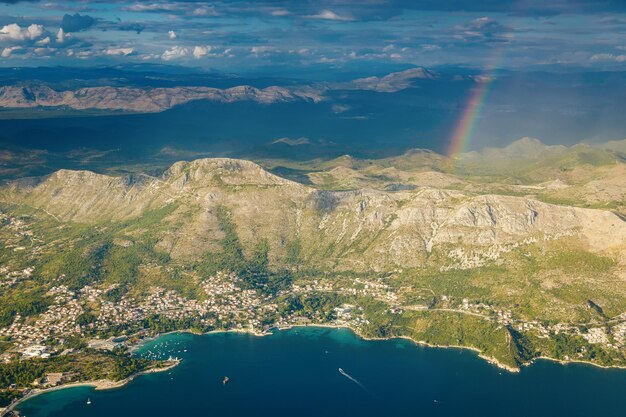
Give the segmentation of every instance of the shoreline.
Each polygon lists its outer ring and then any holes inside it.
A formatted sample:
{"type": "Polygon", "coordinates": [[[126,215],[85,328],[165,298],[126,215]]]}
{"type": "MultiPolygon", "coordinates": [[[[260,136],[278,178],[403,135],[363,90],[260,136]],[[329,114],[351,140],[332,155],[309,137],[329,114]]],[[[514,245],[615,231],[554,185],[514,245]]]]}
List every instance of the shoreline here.
{"type": "Polygon", "coordinates": [[[544,360],[552,362],[556,362],[564,366],[571,364],[581,364],[588,365],[602,369],[610,370],[611,369],[622,370],[626,370],[626,365],[612,365],[608,366],[582,360],[562,360],[549,357],[545,356],[539,356],[533,360],[523,366],[528,366],[532,365],[535,361],[540,360],[544,360]]]}
{"type": "MultiPolygon", "coordinates": [[[[415,340],[409,336],[377,337],[364,336],[354,329],[347,325],[327,324],[297,324],[284,326],[274,326],[262,332],[248,329],[236,329],[214,330],[204,333],[200,333],[189,330],[176,330],[158,334],[152,337],[146,337],[128,348],[130,353],[135,352],[146,344],[157,339],[170,334],[182,334],[186,333],[201,336],[220,333],[235,333],[246,334],[258,337],[271,336],[274,329],[280,331],[300,328],[315,327],[333,329],[344,329],[349,331],[359,338],[366,341],[388,341],[396,339],[406,340],[416,345],[432,348],[470,350],[477,353],[479,358],[499,368],[512,373],[521,373],[521,368],[530,366],[539,360],[544,360],[558,363],[563,366],[571,364],[582,364],[604,369],[615,369],[626,370],[626,365],[606,366],[583,360],[561,360],[544,356],[540,356],[515,368],[500,362],[495,358],[485,355],[477,348],[471,346],[453,345],[437,345],[422,341],[415,340]]],[[[112,381],[106,379],[71,383],[43,389],[33,389],[25,396],[17,400],[0,413],[0,417],[3,417],[16,408],[21,403],[41,394],[59,390],[84,386],[92,386],[96,391],[120,388],[142,375],[168,371],[179,365],[180,359],[162,368],[153,368],[139,372],[119,381],[112,381]]]]}
{"type": "Polygon", "coordinates": [[[55,391],[85,386],[93,387],[95,391],[107,390],[121,388],[138,377],[143,375],[168,371],[179,365],[180,361],[173,361],[173,362],[161,368],[151,368],[135,373],[124,379],[119,381],[114,381],[106,379],[94,380],[89,381],[73,382],[43,389],[32,389],[29,393],[10,404],[7,408],[2,411],[0,417],[3,417],[14,410],[20,404],[39,395],[55,391]]]}
{"type": "Polygon", "coordinates": [[[484,355],[479,349],[471,346],[453,345],[437,345],[422,341],[416,340],[408,336],[378,337],[371,337],[365,336],[348,326],[344,325],[320,324],[311,324],[309,325],[298,325],[279,327],[275,327],[280,330],[286,330],[298,327],[317,327],[337,329],[347,329],[363,340],[370,341],[387,341],[396,339],[400,339],[409,341],[416,345],[432,348],[469,350],[476,352],[478,357],[499,368],[512,373],[519,373],[521,369],[519,368],[514,368],[500,362],[495,358],[484,355]]]}

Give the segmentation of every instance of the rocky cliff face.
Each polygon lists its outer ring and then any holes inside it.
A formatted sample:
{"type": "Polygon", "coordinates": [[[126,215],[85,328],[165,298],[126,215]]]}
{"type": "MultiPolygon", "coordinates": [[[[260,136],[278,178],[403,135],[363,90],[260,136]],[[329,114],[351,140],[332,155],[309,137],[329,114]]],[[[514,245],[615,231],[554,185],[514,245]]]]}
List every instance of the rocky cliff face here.
{"type": "Polygon", "coordinates": [[[59,171],[36,184],[14,183],[2,190],[1,200],[24,203],[39,208],[63,221],[97,224],[139,219],[148,212],[170,205],[175,208],[166,218],[158,246],[179,259],[193,259],[201,256],[221,238],[215,214],[217,206],[225,206],[231,213],[241,239],[248,248],[263,238],[268,239],[275,260],[284,257],[287,243],[298,241],[302,248],[302,256],[309,261],[341,269],[378,270],[422,266],[429,258],[437,257],[442,268],[470,268],[498,260],[500,255],[522,245],[539,244],[544,241],[568,237],[593,252],[609,252],[623,258],[626,250],[626,223],[612,212],[548,204],[522,197],[474,194],[466,192],[423,187],[408,191],[386,191],[366,189],[349,191],[324,191],[273,175],[253,162],[221,158],[175,163],[161,178],[144,176],[126,177],[111,177],[83,171],[59,171]]]}

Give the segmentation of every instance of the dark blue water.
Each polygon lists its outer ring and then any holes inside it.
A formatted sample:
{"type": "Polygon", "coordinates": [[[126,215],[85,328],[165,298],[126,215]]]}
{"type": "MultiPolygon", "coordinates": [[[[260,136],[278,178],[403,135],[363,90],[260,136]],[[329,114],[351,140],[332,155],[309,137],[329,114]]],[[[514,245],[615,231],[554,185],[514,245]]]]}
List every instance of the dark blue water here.
{"type": "Polygon", "coordinates": [[[164,336],[144,347],[141,355],[179,356],[183,362],[171,371],[141,376],[123,388],[96,392],[86,386],[52,392],[35,397],[19,406],[19,412],[29,417],[56,416],[187,416],[482,416],[626,416],[626,371],[601,369],[578,364],[564,366],[543,360],[517,374],[507,373],[480,359],[472,351],[421,347],[404,340],[363,341],[349,331],[318,328],[297,328],[265,337],[228,333],[205,335],[175,334],[164,336]],[[229,376],[230,383],[222,385],[223,376],[229,376]],[[337,371],[341,367],[352,379],[337,371]],[[89,396],[93,404],[85,404],[89,396]]]}

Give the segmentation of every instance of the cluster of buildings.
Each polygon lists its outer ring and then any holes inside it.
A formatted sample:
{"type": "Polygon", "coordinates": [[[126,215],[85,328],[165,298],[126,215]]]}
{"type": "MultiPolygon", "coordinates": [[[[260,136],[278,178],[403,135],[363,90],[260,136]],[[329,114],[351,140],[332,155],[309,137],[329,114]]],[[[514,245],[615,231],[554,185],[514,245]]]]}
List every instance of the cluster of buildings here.
{"type": "Polygon", "coordinates": [[[352,283],[354,286],[337,285],[331,281],[326,281],[312,280],[305,284],[294,284],[289,292],[295,294],[302,294],[318,292],[335,292],[339,294],[350,296],[368,296],[379,300],[385,302],[393,304],[398,303],[399,299],[396,293],[393,291],[391,286],[380,281],[367,280],[357,277],[352,283]]]}
{"type": "MultiPolygon", "coordinates": [[[[47,357],[56,351],[51,346],[69,336],[76,335],[86,336],[96,331],[105,331],[113,327],[128,326],[155,315],[173,320],[197,317],[202,325],[214,325],[218,322],[227,322],[241,329],[262,330],[262,317],[268,313],[275,314],[278,309],[269,296],[263,296],[253,290],[240,288],[241,280],[234,274],[218,273],[202,283],[206,298],[202,301],[186,299],[175,291],[154,287],[149,294],[139,300],[125,294],[118,302],[107,301],[103,295],[116,287],[100,288],[87,285],[78,291],[73,291],[62,285],[51,288],[47,295],[53,298],[53,303],[40,315],[35,318],[24,318],[17,314],[11,325],[0,329],[0,336],[10,337],[13,344],[13,350],[19,352],[25,357],[47,357]]],[[[104,348],[98,344],[97,348],[104,348]]]]}
{"type": "Polygon", "coordinates": [[[441,297],[444,309],[468,313],[478,315],[495,321],[499,324],[505,326],[509,325],[521,333],[532,332],[536,337],[547,339],[552,335],[565,334],[580,336],[591,344],[600,344],[610,348],[617,349],[626,346],[626,314],[617,318],[619,323],[609,327],[594,327],[586,328],[587,326],[569,324],[565,323],[545,324],[538,321],[522,321],[513,317],[512,311],[500,309],[484,303],[474,303],[465,297],[460,304],[451,297],[445,295],[441,297]]]}
{"type": "Polygon", "coordinates": [[[21,218],[10,216],[0,211],[0,224],[2,233],[3,245],[4,249],[9,249],[16,252],[23,251],[27,249],[32,253],[36,253],[39,247],[35,244],[37,240],[34,235],[33,231],[28,227],[30,226],[25,217],[21,218]]]}
{"type": "Polygon", "coordinates": [[[27,280],[31,278],[35,267],[29,267],[19,270],[12,270],[7,266],[0,266],[0,287],[10,287],[22,281],[27,280]]]}
{"type": "MultiPolygon", "coordinates": [[[[125,294],[115,301],[106,295],[117,286],[86,286],[75,292],[62,285],[52,287],[47,294],[53,301],[44,312],[35,318],[26,318],[16,315],[11,325],[0,329],[0,336],[9,337],[13,345],[13,353],[18,352],[24,357],[46,357],[61,352],[63,339],[73,335],[84,337],[107,333],[109,329],[138,328],[133,325],[154,316],[175,320],[194,318],[201,324],[207,326],[227,325],[232,328],[261,331],[268,328],[266,317],[271,317],[279,327],[328,321],[328,312],[312,311],[305,318],[301,312],[281,313],[273,297],[248,288],[236,274],[220,272],[199,283],[203,293],[199,300],[185,298],[174,290],[153,287],[147,295],[139,297],[125,294]]],[[[626,315],[609,327],[585,327],[560,323],[548,325],[535,321],[522,321],[514,318],[512,312],[481,302],[473,302],[466,298],[461,300],[443,295],[434,308],[481,316],[504,326],[511,326],[521,332],[531,332],[541,338],[548,338],[552,335],[562,333],[579,335],[590,343],[619,348],[626,346],[626,315]]],[[[350,281],[313,280],[295,283],[289,290],[283,290],[280,295],[299,294],[305,297],[317,293],[335,293],[349,297],[371,297],[388,304],[390,314],[401,314],[412,306],[403,306],[397,294],[384,278],[368,279],[358,277],[350,281]]],[[[348,326],[358,331],[369,323],[360,307],[345,303],[332,311],[332,324],[348,326]]],[[[3,265],[0,269],[0,288],[32,277],[35,268],[29,267],[16,272],[3,265]]],[[[24,222],[0,213],[0,221],[13,226],[11,230],[26,233],[24,222]]],[[[93,348],[110,348],[117,345],[118,341],[93,339],[93,348]]]]}
{"type": "Polygon", "coordinates": [[[78,318],[84,311],[81,300],[74,298],[74,294],[65,287],[54,287],[49,294],[54,296],[54,303],[35,320],[21,317],[19,313],[15,316],[12,324],[8,327],[0,329],[0,336],[10,336],[15,349],[22,352],[25,357],[43,357],[47,351],[43,351],[37,347],[46,344],[50,339],[59,338],[75,333],[80,333],[81,329],[77,322],[78,318]]]}

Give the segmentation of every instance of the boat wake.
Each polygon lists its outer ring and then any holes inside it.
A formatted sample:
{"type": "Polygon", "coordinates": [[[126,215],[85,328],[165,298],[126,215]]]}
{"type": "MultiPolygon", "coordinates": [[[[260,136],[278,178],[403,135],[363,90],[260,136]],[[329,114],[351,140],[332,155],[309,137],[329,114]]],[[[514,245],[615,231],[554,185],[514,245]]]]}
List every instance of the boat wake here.
{"type": "Polygon", "coordinates": [[[347,378],[365,390],[365,388],[362,383],[361,383],[356,379],[351,376],[347,373],[341,368],[338,368],[339,373],[347,378]]]}

